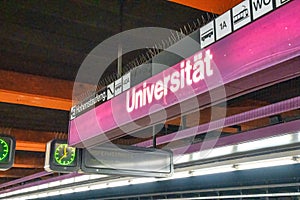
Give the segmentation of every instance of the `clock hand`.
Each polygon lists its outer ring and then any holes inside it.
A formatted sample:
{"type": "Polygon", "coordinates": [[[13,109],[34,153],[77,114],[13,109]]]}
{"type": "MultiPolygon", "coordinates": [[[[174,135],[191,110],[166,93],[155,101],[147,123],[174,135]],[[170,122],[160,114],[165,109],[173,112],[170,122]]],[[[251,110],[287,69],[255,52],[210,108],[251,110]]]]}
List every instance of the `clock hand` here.
{"type": "Polygon", "coordinates": [[[60,162],[63,158],[67,157],[67,148],[68,147],[64,146],[64,153],[62,157],[58,160],[60,162]]]}
{"type": "Polygon", "coordinates": [[[63,158],[67,157],[67,154],[64,154],[58,161],[60,162],[63,158]]]}
{"type": "Polygon", "coordinates": [[[64,146],[64,155],[67,155],[67,148],[68,147],[64,146]]]}

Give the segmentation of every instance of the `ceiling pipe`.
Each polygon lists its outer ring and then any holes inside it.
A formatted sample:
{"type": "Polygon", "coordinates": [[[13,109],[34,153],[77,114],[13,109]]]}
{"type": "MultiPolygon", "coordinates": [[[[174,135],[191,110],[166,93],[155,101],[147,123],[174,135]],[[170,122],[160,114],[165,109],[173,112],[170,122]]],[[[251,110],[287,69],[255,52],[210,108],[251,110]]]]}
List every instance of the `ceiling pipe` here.
{"type": "MultiPolygon", "coordinates": [[[[122,66],[122,42],[120,38],[119,40],[118,49],[118,53],[117,68],[118,76],[121,77],[123,69],[122,66]]],[[[123,14],[124,0],[120,0],[120,21],[119,19],[120,32],[124,31],[123,30],[123,14]]]]}
{"type": "MultiPolygon", "coordinates": [[[[0,189],[10,186],[15,185],[19,183],[21,183],[35,179],[46,176],[52,174],[51,172],[42,171],[42,172],[37,173],[21,178],[11,181],[1,184],[0,185],[0,189]]],[[[2,190],[1,193],[3,193],[2,190]]]]}
{"type": "MultiPolygon", "coordinates": [[[[55,177],[51,178],[45,180],[37,181],[30,183],[19,186],[14,187],[10,189],[5,189],[7,190],[0,191],[0,195],[1,194],[14,191],[17,190],[23,189],[29,187],[40,185],[51,182],[62,180],[69,178],[72,178],[78,176],[79,176],[83,175],[76,172],[73,172],[68,174],[55,177]]],[[[31,180],[37,178],[42,177],[41,174],[37,173],[32,175],[18,179],[16,180],[22,180],[23,183],[24,181],[27,177],[32,178],[29,176],[34,176],[36,178],[29,179],[26,181],[31,180]]],[[[48,172],[47,173],[51,174],[53,174],[48,172]]],[[[9,181],[7,184],[10,183],[9,181]]]]}

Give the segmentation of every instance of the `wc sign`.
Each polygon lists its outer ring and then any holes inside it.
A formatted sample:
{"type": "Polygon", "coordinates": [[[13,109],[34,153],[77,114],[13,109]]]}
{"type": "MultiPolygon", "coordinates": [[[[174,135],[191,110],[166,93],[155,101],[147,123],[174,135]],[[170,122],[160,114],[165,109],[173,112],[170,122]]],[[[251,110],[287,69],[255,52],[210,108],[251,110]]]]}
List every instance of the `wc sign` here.
{"type": "Polygon", "coordinates": [[[251,0],[252,9],[253,13],[253,18],[254,20],[273,10],[273,1],[271,0],[251,0]]]}

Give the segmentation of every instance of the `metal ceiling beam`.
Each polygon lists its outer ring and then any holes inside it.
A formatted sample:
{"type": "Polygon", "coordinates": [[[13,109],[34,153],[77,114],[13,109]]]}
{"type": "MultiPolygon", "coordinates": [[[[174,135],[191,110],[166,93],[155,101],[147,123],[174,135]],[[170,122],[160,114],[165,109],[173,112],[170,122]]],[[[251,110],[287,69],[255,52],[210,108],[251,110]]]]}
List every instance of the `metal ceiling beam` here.
{"type": "Polygon", "coordinates": [[[16,150],[20,151],[24,151],[39,152],[45,152],[46,150],[46,143],[37,142],[23,141],[17,140],[16,143],[16,150]]]}
{"type": "MultiPolygon", "coordinates": [[[[55,79],[39,76],[8,71],[0,70],[0,102],[6,103],[17,104],[40,107],[60,110],[64,110],[69,111],[72,105],[72,94],[74,82],[55,79]]],[[[88,90],[92,87],[91,85],[78,83],[75,88],[80,88],[82,93],[88,90]]]]}
{"type": "Polygon", "coordinates": [[[18,104],[46,108],[61,110],[70,110],[72,103],[72,101],[67,99],[55,98],[47,96],[34,95],[26,93],[10,91],[8,90],[4,90],[0,89],[0,101],[6,103],[18,104]]]}
{"type": "Polygon", "coordinates": [[[217,14],[221,14],[238,4],[239,3],[243,1],[241,0],[232,0],[228,1],[212,0],[209,1],[205,0],[169,0],[169,1],[184,5],[190,7],[194,8],[199,10],[206,11],[217,14]]]}

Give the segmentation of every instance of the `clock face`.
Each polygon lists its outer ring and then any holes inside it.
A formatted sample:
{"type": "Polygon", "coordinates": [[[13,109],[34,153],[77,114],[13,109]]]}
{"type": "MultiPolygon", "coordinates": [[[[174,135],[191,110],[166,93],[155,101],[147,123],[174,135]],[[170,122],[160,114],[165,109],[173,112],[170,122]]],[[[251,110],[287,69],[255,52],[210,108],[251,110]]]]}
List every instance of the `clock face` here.
{"type": "Polygon", "coordinates": [[[77,163],[75,163],[76,159],[76,148],[72,147],[70,147],[66,144],[55,144],[54,159],[56,163],[56,164],[66,166],[73,166],[77,163]]]}
{"type": "Polygon", "coordinates": [[[9,153],[9,144],[8,142],[1,138],[0,139],[0,162],[4,162],[7,161],[9,153]]]}

